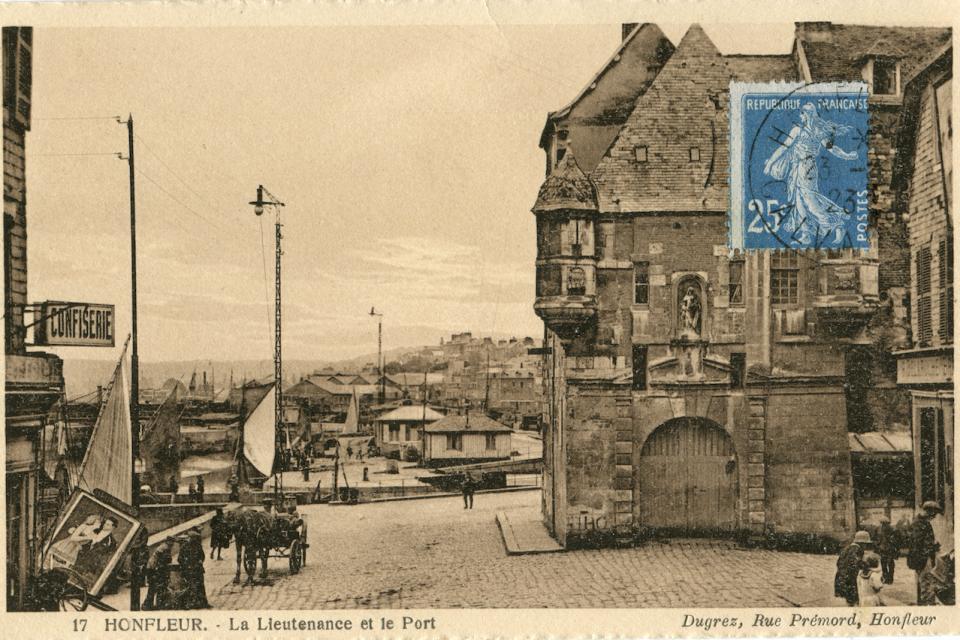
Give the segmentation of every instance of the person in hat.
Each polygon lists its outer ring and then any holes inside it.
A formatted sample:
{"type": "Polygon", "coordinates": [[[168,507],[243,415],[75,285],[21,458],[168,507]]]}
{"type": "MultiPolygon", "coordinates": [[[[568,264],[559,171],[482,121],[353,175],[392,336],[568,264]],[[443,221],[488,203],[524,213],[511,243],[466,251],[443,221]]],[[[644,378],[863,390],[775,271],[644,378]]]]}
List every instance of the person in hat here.
{"type": "Polygon", "coordinates": [[[900,537],[897,532],[893,527],[889,518],[882,516],[877,533],[877,551],[879,555],[883,582],[885,584],[893,584],[895,571],[895,562],[899,555],[900,537]]]}
{"type": "Polygon", "coordinates": [[[865,552],[862,562],[862,568],[858,574],[857,579],[857,587],[859,595],[859,606],[881,606],[883,603],[879,594],[884,586],[882,572],[880,568],[880,556],[872,552],[865,552]]]}
{"type": "Polygon", "coordinates": [[[843,598],[849,606],[857,606],[859,602],[859,597],[857,581],[863,557],[868,548],[872,546],[872,541],[868,532],[862,530],[856,532],[853,541],[842,550],[838,557],[835,578],[835,596],[843,598]]]}
{"type": "Polygon", "coordinates": [[[202,503],[204,501],[205,485],[204,477],[202,475],[198,477],[197,482],[196,490],[197,496],[197,501],[202,503]]]}
{"type": "Polygon", "coordinates": [[[940,511],[940,505],[933,501],[927,501],[922,504],[920,512],[917,516],[911,528],[909,551],[907,557],[907,563],[909,568],[915,571],[917,582],[917,604],[923,606],[935,605],[937,603],[935,587],[932,572],[936,563],[936,553],[940,546],[936,540],[931,521],[940,511]]]}
{"type": "Polygon", "coordinates": [[[168,608],[167,595],[170,573],[170,565],[172,561],[171,546],[169,540],[164,540],[157,547],[151,555],[146,566],[146,577],[148,588],[146,596],[141,608],[145,610],[159,610],[168,608]]]}
{"type": "Polygon", "coordinates": [[[229,546],[230,542],[230,536],[222,507],[217,507],[214,515],[211,521],[211,544],[210,559],[214,559],[214,555],[216,552],[216,560],[222,560],[221,551],[229,546]]]}
{"type": "Polygon", "coordinates": [[[230,502],[238,502],[240,498],[239,489],[239,480],[236,474],[232,474],[227,483],[228,488],[229,492],[229,498],[228,498],[230,502]]]}
{"type": "Polygon", "coordinates": [[[205,573],[203,565],[205,556],[202,546],[201,535],[198,528],[193,528],[188,533],[185,540],[181,545],[178,560],[180,570],[186,589],[183,609],[201,609],[210,607],[205,590],[205,573]]]}

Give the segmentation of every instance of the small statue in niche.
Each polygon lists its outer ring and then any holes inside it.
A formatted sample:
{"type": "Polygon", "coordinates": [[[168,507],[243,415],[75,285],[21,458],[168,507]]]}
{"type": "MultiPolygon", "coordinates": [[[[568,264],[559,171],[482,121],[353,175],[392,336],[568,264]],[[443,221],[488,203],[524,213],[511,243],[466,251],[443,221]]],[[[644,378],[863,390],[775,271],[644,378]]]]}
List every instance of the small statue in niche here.
{"type": "Polygon", "coordinates": [[[680,304],[680,336],[690,338],[699,338],[701,334],[701,314],[702,308],[697,290],[694,286],[688,286],[680,304]]]}

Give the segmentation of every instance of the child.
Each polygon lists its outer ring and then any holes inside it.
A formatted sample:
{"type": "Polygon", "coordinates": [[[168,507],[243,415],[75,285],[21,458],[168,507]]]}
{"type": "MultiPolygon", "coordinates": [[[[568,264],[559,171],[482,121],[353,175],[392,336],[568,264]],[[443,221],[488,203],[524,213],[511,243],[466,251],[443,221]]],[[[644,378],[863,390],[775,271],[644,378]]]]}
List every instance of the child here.
{"type": "Polygon", "coordinates": [[[884,585],[880,565],[880,559],[877,554],[870,552],[864,555],[863,562],[863,567],[857,577],[857,585],[859,596],[859,602],[860,606],[881,606],[882,602],[880,596],[880,592],[884,585]]]}

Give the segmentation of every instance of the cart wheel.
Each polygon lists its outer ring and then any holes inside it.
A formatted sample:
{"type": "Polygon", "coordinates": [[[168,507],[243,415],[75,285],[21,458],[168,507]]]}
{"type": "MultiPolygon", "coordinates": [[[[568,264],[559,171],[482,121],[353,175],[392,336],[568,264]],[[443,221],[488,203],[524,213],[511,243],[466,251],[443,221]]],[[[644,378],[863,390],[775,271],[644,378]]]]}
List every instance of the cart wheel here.
{"type": "Polygon", "coordinates": [[[291,545],[289,552],[289,559],[290,573],[294,574],[298,573],[301,567],[302,559],[301,555],[302,551],[299,539],[295,539],[291,545]]]}
{"type": "Polygon", "coordinates": [[[61,611],[85,611],[88,605],[88,595],[85,590],[77,589],[72,589],[63,593],[59,600],[59,607],[61,611]]]}

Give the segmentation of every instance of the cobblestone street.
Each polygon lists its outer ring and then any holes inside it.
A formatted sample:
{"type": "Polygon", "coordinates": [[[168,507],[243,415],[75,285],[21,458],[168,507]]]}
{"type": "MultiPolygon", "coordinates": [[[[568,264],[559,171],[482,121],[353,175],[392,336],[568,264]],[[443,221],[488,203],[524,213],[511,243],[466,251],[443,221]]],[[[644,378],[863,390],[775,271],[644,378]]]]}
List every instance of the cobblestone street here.
{"type": "MultiPolygon", "coordinates": [[[[835,556],[739,549],[727,541],[692,540],[650,544],[634,549],[580,551],[526,556],[507,556],[495,520],[495,511],[537,506],[541,495],[537,491],[478,495],[474,510],[465,512],[459,497],[335,507],[321,505],[302,507],[301,512],[309,524],[310,545],[306,568],[298,575],[289,577],[286,559],[271,559],[269,576],[273,586],[233,586],[233,550],[220,561],[206,561],[208,592],[213,607],[220,609],[446,608],[629,607],[837,606],[844,603],[832,597],[835,556]]],[[[895,592],[909,593],[913,574],[899,561],[895,592]]]]}

